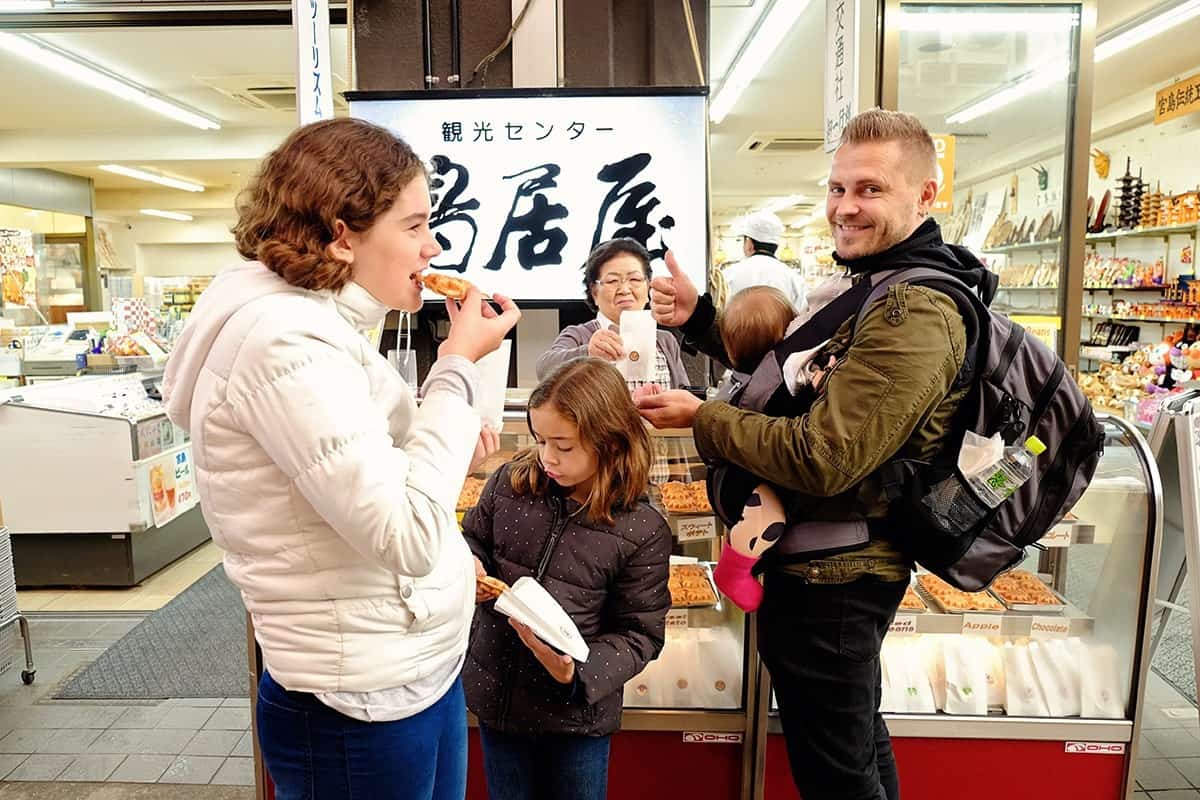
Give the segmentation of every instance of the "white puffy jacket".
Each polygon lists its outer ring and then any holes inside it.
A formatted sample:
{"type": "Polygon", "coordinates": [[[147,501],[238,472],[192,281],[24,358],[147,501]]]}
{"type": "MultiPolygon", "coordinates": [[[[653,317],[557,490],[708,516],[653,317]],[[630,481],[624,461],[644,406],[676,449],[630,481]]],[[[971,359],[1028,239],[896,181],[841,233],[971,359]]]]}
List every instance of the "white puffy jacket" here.
{"type": "Polygon", "coordinates": [[[403,686],[426,675],[444,673],[464,654],[475,603],[472,558],[455,521],[455,504],[479,435],[480,417],[470,404],[479,375],[467,359],[441,360],[431,374],[426,397],[418,410],[408,386],[359,332],[380,323],[388,309],[353,282],[336,295],[294,288],[258,262],[235,265],[217,277],[199,300],[168,364],[163,391],[169,417],[192,435],[200,504],[215,542],[225,551],[225,570],[241,591],[270,673],[286,689],[308,692],[365,692],[403,686]]]}

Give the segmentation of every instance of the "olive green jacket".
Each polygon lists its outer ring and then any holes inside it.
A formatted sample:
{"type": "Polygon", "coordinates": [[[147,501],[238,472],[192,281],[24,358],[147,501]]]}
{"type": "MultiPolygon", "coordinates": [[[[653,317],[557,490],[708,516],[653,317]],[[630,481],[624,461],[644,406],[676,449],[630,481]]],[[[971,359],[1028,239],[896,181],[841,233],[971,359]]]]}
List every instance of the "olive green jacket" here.
{"type": "MultiPolygon", "coordinates": [[[[852,338],[852,319],[841,326],[824,350],[837,361],[808,412],[797,418],[772,417],[736,408],[722,401],[708,401],[700,407],[692,429],[698,453],[707,460],[723,460],[741,467],[790,492],[789,517],[825,521],[883,518],[888,507],[875,472],[893,457],[928,459],[937,454],[965,389],[953,388],[965,354],[967,332],[953,299],[928,287],[900,283],[868,310],[852,338]]],[[[782,569],[803,575],[815,582],[846,582],[870,573],[886,580],[907,579],[909,563],[886,539],[873,539],[864,549],[782,569]]],[[[719,341],[717,324],[704,325],[702,313],[696,323],[683,326],[690,342],[718,360],[727,361],[719,341]]]]}

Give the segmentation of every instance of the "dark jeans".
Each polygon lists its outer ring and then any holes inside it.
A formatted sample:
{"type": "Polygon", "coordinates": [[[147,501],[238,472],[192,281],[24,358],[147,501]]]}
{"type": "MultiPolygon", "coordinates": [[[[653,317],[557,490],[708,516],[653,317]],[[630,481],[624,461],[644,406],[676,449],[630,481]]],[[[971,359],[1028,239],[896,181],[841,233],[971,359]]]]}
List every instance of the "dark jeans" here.
{"type": "Polygon", "coordinates": [[[764,599],[758,614],[759,650],[771,676],[780,713],[793,780],[804,800],[899,800],[898,778],[888,730],[878,710],[881,697],[880,647],[907,585],[905,581],[885,582],[869,575],[844,583],[816,583],[795,575],[774,572],[767,574],[764,599]]]}
{"type": "Polygon", "coordinates": [[[480,725],[480,733],[489,800],[605,800],[607,793],[607,779],[610,745],[609,736],[598,737],[564,734],[508,734],[480,725]]]}
{"type": "Polygon", "coordinates": [[[368,800],[463,800],[466,789],[467,744],[465,703],[461,681],[457,679],[449,691],[431,707],[413,717],[391,722],[363,722],[345,716],[320,702],[314,695],[283,689],[265,671],[260,682],[256,712],[261,752],[275,787],[276,800],[368,800]]]}

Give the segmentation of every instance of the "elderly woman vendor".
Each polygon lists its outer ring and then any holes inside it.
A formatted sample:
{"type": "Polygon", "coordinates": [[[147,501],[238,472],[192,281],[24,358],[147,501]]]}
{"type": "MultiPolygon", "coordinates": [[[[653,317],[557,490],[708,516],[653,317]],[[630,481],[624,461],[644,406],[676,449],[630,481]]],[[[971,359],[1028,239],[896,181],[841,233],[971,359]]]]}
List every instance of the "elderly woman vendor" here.
{"type": "MultiPolygon", "coordinates": [[[[585,323],[568,327],[561,331],[551,347],[537,360],[536,371],[540,381],[566,360],[583,356],[592,356],[612,362],[619,361],[625,354],[619,331],[620,314],[627,310],[635,311],[645,309],[649,300],[650,255],[641,244],[631,238],[618,238],[601,243],[591,252],[584,266],[585,301],[590,309],[597,312],[596,318],[585,323]]],[[[665,388],[678,388],[688,385],[689,381],[681,358],[679,342],[667,331],[659,330],[657,336],[655,383],[665,388]]]]}

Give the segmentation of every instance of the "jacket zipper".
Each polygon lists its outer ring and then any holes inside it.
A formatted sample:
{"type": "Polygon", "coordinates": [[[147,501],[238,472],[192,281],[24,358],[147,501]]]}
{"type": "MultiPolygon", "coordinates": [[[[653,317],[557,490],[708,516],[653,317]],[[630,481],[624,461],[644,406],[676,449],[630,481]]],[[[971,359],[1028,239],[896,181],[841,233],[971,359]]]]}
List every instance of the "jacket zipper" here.
{"type": "MultiPolygon", "coordinates": [[[[563,501],[555,496],[550,496],[554,514],[550,533],[539,556],[539,561],[533,576],[535,580],[540,581],[549,565],[550,558],[569,520],[565,512],[563,501]]],[[[516,657],[509,661],[508,672],[504,684],[501,713],[499,717],[502,728],[510,712],[512,696],[512,687],[515,677],[516,657]]]]}
{"type": "Polygon", "coordinates": [[[552,496],[551,500],[554,510],[554,516],[550,533],[543,547],[536,570],[533,576],[535,580],[540,581],[548,568],[550,559],[563,532],[569,519],[565,512],[564,504],[561,498],[552,496]]]}

